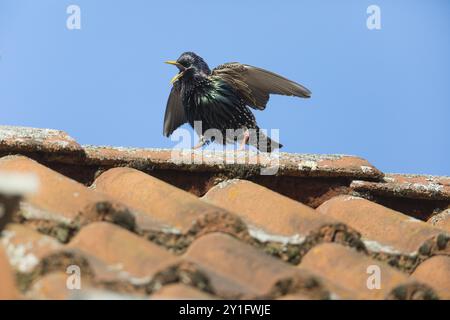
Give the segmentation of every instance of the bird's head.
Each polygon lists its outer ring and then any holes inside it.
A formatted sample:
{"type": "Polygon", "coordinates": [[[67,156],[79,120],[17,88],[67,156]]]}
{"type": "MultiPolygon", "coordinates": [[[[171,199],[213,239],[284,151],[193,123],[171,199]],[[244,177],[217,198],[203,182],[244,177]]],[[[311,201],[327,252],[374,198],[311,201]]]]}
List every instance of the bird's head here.
{"type": "Polygon", "coordinates": [[[180,56],[176,61],[166,61],[166,63],[174,65],[179,69],[179,73],[172,78],[171,83],[173,83],[179,80],[188,81],[192,79],[196,75],[201,75],[206,76],[211,73],[210,69],[205,61],[199,56],[193,52],[183,52],[180,56]]]}

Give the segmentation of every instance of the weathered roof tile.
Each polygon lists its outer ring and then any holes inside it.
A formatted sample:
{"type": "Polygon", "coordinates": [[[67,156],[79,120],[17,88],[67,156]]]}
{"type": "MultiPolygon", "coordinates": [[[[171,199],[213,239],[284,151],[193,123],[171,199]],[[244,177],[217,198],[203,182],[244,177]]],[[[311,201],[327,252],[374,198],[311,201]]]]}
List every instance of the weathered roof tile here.
{"type": "Polygon", "coordinates": [[[418,283],[403,273],[394,269],[383,263],[372,259],[367,256],[352,249],[338,244],[330,243],[326,243],[317,246],[308,252],[302,261],[300,267],[312,270],[317,274],[325,278],[329,281],[339,286],[358,293],[355,299],[384,299],[388,298],[401,299],[428,299],[435,298],[435,294],[430,288],[418,283]]]}
{"type": "Polygon", "coordinates": [[[186,260],[195,263],[208,277],[213,291],[220,296],[226,298],[254,298],[259,297],[270,298],[297,291],[313,298],[327,298],[328,294],[322,287],[317,279],[305,272],[301,272],[292,266],[263,253],[259,250],[228,235],[220,233],[212,233],[203,236],[193,242],[184,256],[186,260]]]}
{"type": "Polygon", "coordinates": [[[147,282],[160,270],[176,262],[177,258],[164,249],[130,232],[112,224],[105,222],[98,222],[90,224],[82,229],[71,241],[67,246],[71,248],[75,248],[94,256],[104,262],[111,267],[134,279],[136,283],[141,282],[147,282]]]}
{"type": "Polygon", "coordinates": [[[2,247],[0,247],[0,281],[1,285],[0,286],[0,300],[9,299],[19,299],[20,295],[17,289],[14,275],[11,269],[7,256],[2,247]]]}
{"type": "Polygon", "coordinates": [[[448,208],[450,204],[450,178],[418,175],[383,174],[364,159],[355,156],[243,152],[208,150],[176,150],[81,146],[64,132],[55,130],[0,126],[0,186],[0,231],[6,226],[0,237],[0,298],[18,298],[49,299],[202,299],[239,298],[312,299],[429,299],[439,297],[449,299],[450,233],[448,208]],[[82,283],[82,290],[67,290],[67,282],[74,267],[79,267],[82,283]],[[31,180],[19,186],[9,178],[13,175],[29,174],[31,180]],[[376,268],[381,272],[381,289],[370,290],[376,268]]]}
{"type": "MultiPolygon", "coordinates": [[[[19,208],[20,201],[22,200],[22,195],[14,192],[12,193],[7,191],[8,185],[12,182],[10,181],[7,182],[3,180],[4,181],[0,181],[4,188],[0,193],[0,232],[4,228],[6,224],[10,222],[13,216],[19,208]]],[[[0,180],[5,179],[10,179],[4,175],[0,179],[0,180]]]]}
{"type": "Polygon", "coordinates": [[[280,256],[286,255],[286,245],[291,245],[291,255],[284,258],[296,263],[307,250],[319,242],[326,241],[336,241],[363,249],[364,245],[359,239],[359,234],[333,218],[320,215],[313,209],[250,181],[233,179],[221,183],[211,189],[202,199],[236,213],[246,222],[249,228],[250,235],[262,243],[269,243],[272,250],[276,244],[280,245],[280,256]],[[292,254],[295,248],[299,251],[296,255],[292,254]]]}
{"type": "Polygon", "coordinates": [[[66,273],[57,271],[45,275],[34,282],[27,292],[26,297],[27,299],[48,300],[103,300],[112,300],[123,299],[127,300],[144,299],[144,295],[133,292],[122,292],[112,291],[111,289],[117,290],[117,288],[112,288],[98,287],[98,285],[88,277],[83,277],[81,273],[80,287],[71,289],[67,286],[71,281],[71,275],[66,273]]]}
{"type": "Polygon", "coordinates": [[[153,240],[176,250],[182,250],[196,237],[204,233],[216,231],[227,232],[238,236],[247,237],[246,225],[238,218],[226,210],[203,202],[193,195],[170,185],[158,179],[137,170],[129,168],[116,168],[109,170],[96,179],[93,188],[111,197],[120,201],[141,214],[137,218],[137,226],[139,231],[153,240]],[[153,221],[161,222],[157,225],[153,221]]]}
{"type": "Polygon", "coordinates": [[[83,154],[84,152],[81,146],[72,138],[62,131],[49,129],[40,129],[27,127],[5,126],[0,126],[0,154],[25,153],[30,153],[37,152],[46,154],[51,158],[61,157],[61,155],[66,155],[83,154]]]}
{"type": "MultiPolygon", "coordinates": [[[[27,292],[27,298],[31,299],[46,300],[66,300],[70,299],[73,292],[74,291],[68,288],[67,283],[69,275],[64,272],[55,272],[46,275],[36,281],[30,288],[27,292]]],[[[82,282],[81,288],[76,290],[85,290],[85,288],[89,286],[87,282],[83,277],[82,282]]]]}
{"type": "Polygon", "coordinates": [[[449,208],[429,218],[428,223],[436,227],[444,230],[450,233],[450,208],[449,208]]]}
{"type": "Polygon", "coordinates": [[[246,170],[251,171],[266,169],[268,173],[273,167],[277,167],[275,174],[298,176],[333,177],[365,178],[370,179],[380,179],[384,175],[366,160],[355,156],[337,155],[289,154],[290,153],[269,154],[250,152],[222,152],[215,150],[196,150],[146,149],[105,147],[83,146],[87,156],[86,161],[91,164],[104,165],[137,165],[141,167],[156,166],[161,169],[183,170],[187,168],[197,171],[212,171],[221,172],[231,170],[235,167],[245,164],[246,170]]]}
{"type": "Polygon", "coordinates": [[[180,160],[188,160],[188,164],[193,168],[204,170],[206,164],[209,170],[226,170],[231,156],[235,162],[245,163],[251,167],[261,168],[280,164],[281,171],[298,176],[344,176],[372,178],[377,179],[384,175],[365,160],[358,157],[341,155],[306,155],[281,153],[277,156],[266,154],[250,153],[230,154],[214,151],[201,152],[189,150],[150,149],[122,148],[85,146],[81,147],[78,143],[64,132],[57,130],[7,126],[0,126],[0,151],[11,153],[19,152],[24,153],[37,152],[46,153],[54,159],[56,155],[64,162],[73,162],[75,159],[61,159],[66,153],[81,153],[86,155],[85,161],[92,164],[113,165],[131,163],[137,160],[142,163],[143,161],[150,165],[157,164],[171,169],[182,168],[187,164],[180,160]],[[197,165],[199,157],[203,164],[197,165]]]}
{"type": "Polygon", "coordinates": [[[359,181],[357,180],[352,182],[351,187],[356,191],[368,192],[375,195],[379,195],[419,199],[438,200],[450,200],[450,177],[444,177],[425,175],[386,174],[382,182],[359,181]]]}
{"type": "MultiPolygon", "coordinates": [[[[0,159],[0,170],[20,172],[30,172],[37,176],[40,182],[40,185],[36,193],[29,195],[21,205],[21,214],[26,220],[50,223],[52,225],[44,224],[40,226],[43,228],[49,228],[56,232],[62,232],[55,226],[63,225],[75,228],[85,224],[91,221],[102,220],[115,221],[126,224],[133,224],[133,217],[127,209],[106,196],[89,189],[83,185],[60,174],[28,158],[21,156],[7,156],[0,159]]],[[[67,238],[59,233],[58,237],[63,238],[67,238]]]]}
{"type": "MultiPolygon", "coordinates": [[[[78,276],[84,288],[112,289],[118,292],[144,294],[151,281],[143,278],[136,278],[124,271],[121,265],[112,265],[107,261],[103,260],[92,253],[84,251],[78,248],[66,245],[59,250],[54,251],[41,259],[34,269],[26,273],[18,273],[18,280],[21,290],[29,292],[37,287],[35,286],[40,280],[49,276],[49,286],[53,286],[54,282],[49,275],[61,273],[65,273],[68,281],[63,284],[73,283],[78,276]]],[[[64,289],[58,291],[67,293],[64,289]]],[[[56,285],[56,290],[60,287],[56,285]]],[[[35,294],[39,294],[38,290],[35,294]]]]}
{"type": "MultiPolygon", "coordinates": [[[[317,211],[323,214],[334,218],[346,223],[361,233],[366,247],[373,252],[385,254],[387,259],[393,259],[394,256],[409,256],[413,257],[420,256],[428,257],[434,254],[450,254],[450,236],[442,230],[435,228],[424,222],[410,217],[362,198],[350,196],[338,196],[322,204],[317,211]]],[[[414,258],[410,265],[406,265],[400,266],[406,268],[414,268],[414,258]]],[[[403,261],[397,261],[399,264],[403,261]]]]}
{"type": "Polygon", "coordinates": [[[50,254],[54,251],[61,249],[62,245],[55,239],[37,232],[35,230],[19,224],[10,224],[2,233],[0,240],[9,258],[9,260],[14,269],[20,272],[24,273],[32,271],[42,258],[50,254]]]}
{"type": "Polygon", "coordinates": [[[450,257],[444,256],[435,256],[426,260],[420,264],[412,274],[413,277],[418,280],[431,286],[437,293],[441,299],[450,299],[450,257]]]}

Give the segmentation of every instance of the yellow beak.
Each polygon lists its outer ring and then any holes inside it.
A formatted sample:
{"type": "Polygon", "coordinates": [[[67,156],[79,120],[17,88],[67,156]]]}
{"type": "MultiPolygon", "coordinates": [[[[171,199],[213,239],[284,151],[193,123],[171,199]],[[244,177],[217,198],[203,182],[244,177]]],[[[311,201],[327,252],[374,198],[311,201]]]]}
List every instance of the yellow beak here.
{"type": "Polygon", "coordinates": [[[170,61],[165,61],[166,64],[169,64],[174,65],[179,67],[183,67],[181,64],[176,61],[172,60],[168,60],[170,61]]]}
{"type": "Polygon", "coordinates": [[[185,71],[181,72],[176,75],[171,79],[170,83],[172,84],[178,80],[179,78],[183,76],[184,72],[185,71]]]}
{"type": "Polygon", "coordinates": [[[175,82],[181,77],[182,77],[186,68],[182,65],[176,61],[170,60],[169,61],[165,61],[165,63],[177,66],[180,70],[180,73],[179,73],[172,78],[170,82],[171,83],[173,84],[175,82]]]}

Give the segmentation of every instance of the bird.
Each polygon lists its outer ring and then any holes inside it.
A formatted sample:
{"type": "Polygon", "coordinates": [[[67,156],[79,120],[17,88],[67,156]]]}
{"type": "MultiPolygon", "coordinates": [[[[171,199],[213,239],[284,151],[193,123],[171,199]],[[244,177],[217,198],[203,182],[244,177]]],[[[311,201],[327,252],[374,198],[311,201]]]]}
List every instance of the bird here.
{"type": "Polygon", "coordinates": [[[283,146],[279,143],[269,138],[258,125],[254,115],[250,109],[265,110],[270,94],[275,94],[307,98],[311,98],[311,91],[305,87],[278,74],[251,65],[232,62],[222,64],[211,70],[203,58],[190,50],[181,54],[177,60],[170,60],[165,62],[177,67],[179,72],[171,79],[172,87],[167,102],[164,119],[163,135],[169,137],[177,128],[186,123],[190,124],[199,136],[199,142],[193,149],[197,149],[214,141],[223,144],[241,142],[239,150],[244,150],[247,145],[252,145],[262,152],[270,152],[283,146]]]}

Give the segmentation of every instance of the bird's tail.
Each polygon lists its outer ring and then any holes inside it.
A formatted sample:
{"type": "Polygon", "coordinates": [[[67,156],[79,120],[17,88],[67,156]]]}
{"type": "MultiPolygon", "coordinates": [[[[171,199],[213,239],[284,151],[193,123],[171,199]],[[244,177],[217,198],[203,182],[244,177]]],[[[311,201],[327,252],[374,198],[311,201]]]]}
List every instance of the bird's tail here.
{"type": "Polygon", "coordinates": [[[258,149],[259,151],[264,152],[272,152],[273,150],[282,148],[283,146],[282,144],[273,140],[261,131],[260,128],[256,128],[256,139],[250,139],[249,143],[258,149]]]}

